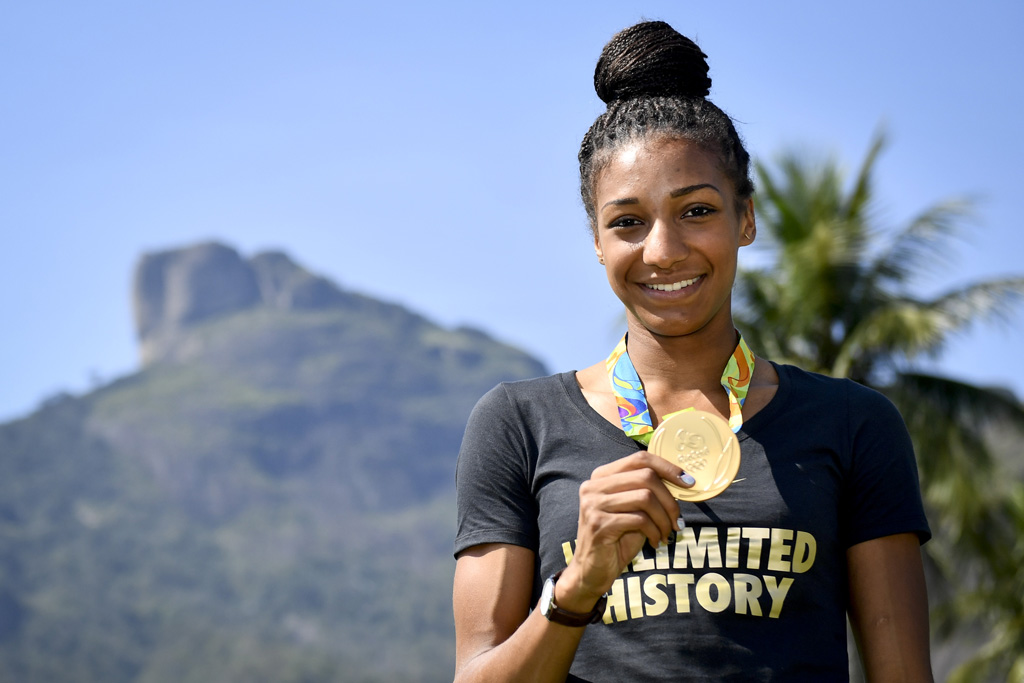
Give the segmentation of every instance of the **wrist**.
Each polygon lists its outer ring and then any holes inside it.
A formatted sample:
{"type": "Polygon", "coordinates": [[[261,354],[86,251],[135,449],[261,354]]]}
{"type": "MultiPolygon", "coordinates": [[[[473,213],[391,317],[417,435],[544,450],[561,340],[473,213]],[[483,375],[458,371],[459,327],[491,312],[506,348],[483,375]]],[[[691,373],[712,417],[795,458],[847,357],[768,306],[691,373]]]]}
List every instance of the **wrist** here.
{"type": "Polygon", "coordinates": [[[555,595],[555,590],[564,570],[556,573],[546,580],[542,590],[538,609],[545,618],[554,623],[570,627],[583,627],[602,621],[607,601],[607,597],[603,596],[589,609],[585,611],[575,611],[558,604],[558,600],[555,595]]]}
{"type": "Polygon", "coordinates": [[[559,579],[554,586],[554,598],[557,605],[563,609],[574,612],[581,613],[590,612],[604,595],[605,591],[599,591],[588,589],[578,571],[578,566],[571,562],[561,573],[559,579]]]}

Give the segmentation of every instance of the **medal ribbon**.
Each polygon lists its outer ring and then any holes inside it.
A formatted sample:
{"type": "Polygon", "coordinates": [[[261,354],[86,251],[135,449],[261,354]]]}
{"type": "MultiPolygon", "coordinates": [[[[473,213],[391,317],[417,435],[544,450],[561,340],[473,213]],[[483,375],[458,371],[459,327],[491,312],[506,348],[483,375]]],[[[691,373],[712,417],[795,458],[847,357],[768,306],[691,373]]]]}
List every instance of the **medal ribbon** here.
{"type": "MultiPolygon", "coordinates": [[[[643,386],[626,350],[626,335],[624,335],[605,362],[615,397],[623,430],[627,436],[646,446],[650,441],[654,431],[643,386]]],[[[721,383],[728,396],[730,413],[728,424],[731,430],[737,434],[743,422],[741,409],[747,395],[754,368],[754,356],[738,331],[739,341],[722,374],[721,383]]],[[[663,416],[663,420],[682,412],[693,410],[692,406],[663,416]]]]}

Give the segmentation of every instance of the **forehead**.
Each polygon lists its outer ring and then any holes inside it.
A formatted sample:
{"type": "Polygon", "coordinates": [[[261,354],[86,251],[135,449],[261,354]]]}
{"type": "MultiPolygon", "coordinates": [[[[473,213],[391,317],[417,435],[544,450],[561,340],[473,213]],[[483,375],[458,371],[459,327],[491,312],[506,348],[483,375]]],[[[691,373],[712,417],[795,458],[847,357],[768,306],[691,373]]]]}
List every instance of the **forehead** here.
{"type": "Polygon", "coordinates": [[[658,137],[626,142],[612,150],[596,179],[595,192],[597,196],[611,192],[617,194],[635,192],[643,190],[653,191],[667,187],[675,188],[702,183],[711,183],[726,193],[732,189],[717,157],[695,142],[683,139],[658,137]]]}

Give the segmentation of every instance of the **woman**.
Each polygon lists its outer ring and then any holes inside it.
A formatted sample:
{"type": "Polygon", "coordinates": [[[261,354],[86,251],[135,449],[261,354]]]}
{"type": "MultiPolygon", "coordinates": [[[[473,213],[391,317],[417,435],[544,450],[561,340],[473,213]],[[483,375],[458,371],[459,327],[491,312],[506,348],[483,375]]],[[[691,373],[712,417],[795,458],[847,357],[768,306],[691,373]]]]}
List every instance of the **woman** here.
{"type": "Polygon", "coordinates": [[[919,546],[929,534],[920,499],[912,450],[903,422],[887,399],[850,381],[826,378],[754,357],[732,325],[731,298],[738,251],[756,236],[748,156],[728,116],[705,98],[710,87],[704,53],[663,22],[647,22],[625,29],[606,46],[596,68],[595,87],[609,108],[586,133],[580,153],[581,191],[593,232],[596,255],[626,311],[627,333],[608,359],[579,372],[501,385],[482,398],[470,419],[457,470],[459,520],[454,598],[458,681],[749,680],[824,681],[847,679],[846,614],[853,625],[869,680],[930,681],[927,610],[919,546]],[[725,434],[719,463],[731,446],[741,454],[738,468],[709,499],[694,486],[716,449],[686,442],[688,460],[669,461],[646,450],[656,427],[691,408],[725,434]]]}

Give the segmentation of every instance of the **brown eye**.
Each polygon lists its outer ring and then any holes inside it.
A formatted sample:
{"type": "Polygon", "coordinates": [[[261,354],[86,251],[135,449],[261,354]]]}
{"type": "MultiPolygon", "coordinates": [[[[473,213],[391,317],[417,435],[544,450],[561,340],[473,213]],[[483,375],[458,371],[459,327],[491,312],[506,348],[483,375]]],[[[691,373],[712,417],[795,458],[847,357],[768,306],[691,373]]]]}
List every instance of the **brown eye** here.
{"type": "Polygon", "coordinates": [[[712,214],[716,211],[713,208],[705,206],[695,206],[687,210],[683,215],[684,218],[691,217],[704,217],[712,214]]]}
{"type": "Polygon", "coordinates": [[[611,222],[608,226],[610,228],[626,228],[635,227],[641,224],[641,221],[635,218],[629,217],[622,217],[611,222]]]}

